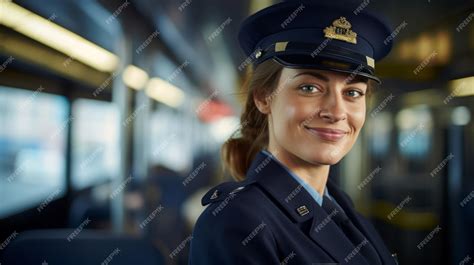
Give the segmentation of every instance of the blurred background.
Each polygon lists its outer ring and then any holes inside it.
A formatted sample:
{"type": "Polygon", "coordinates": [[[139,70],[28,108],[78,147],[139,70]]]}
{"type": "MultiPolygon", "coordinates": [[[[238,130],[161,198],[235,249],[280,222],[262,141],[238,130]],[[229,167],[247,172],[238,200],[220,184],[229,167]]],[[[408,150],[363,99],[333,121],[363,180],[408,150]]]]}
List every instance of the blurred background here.
{"type": "MultiPolygon", "coordinates": [[[[193,225],[203,208],[199,200],[209,188],[231,177],[222,171],[219,155],[221,145],[237,130],[245,92],[241,88],[249,61],[238,46],[237,33],[241,21],[249,15],[278,1],[266,0],[221,1],[215,0],[82,0],[11,1],[0,0],[0,264],[14,264],[22,250],[28,249],[31,261],[46,264],[60,264],[60,255],[76,255],[90,246],[95,247],[82,255],[117,262],[132,255],[133,264],[186,264],[193,225]],[[48,249],[45,243],[59,244],[54,250],[48,249]],[[68,243],[75,248],[62,251],[68,243]]],[[[474,1],[455,0],[399,1],[365,1],[357,2],[353,10],[368,8],[389,18],[394,31],[386,40],[395,42],[393,52],[376,66],[383,83],[370,100],[365,127],[351,153],[331,169],[331,175],[353,199],[358,210],[372,220],[392,252],[397,252],[400,264],[472,264],[474,257],[474,125],[472,117],[474,104],[474,1]]]]}

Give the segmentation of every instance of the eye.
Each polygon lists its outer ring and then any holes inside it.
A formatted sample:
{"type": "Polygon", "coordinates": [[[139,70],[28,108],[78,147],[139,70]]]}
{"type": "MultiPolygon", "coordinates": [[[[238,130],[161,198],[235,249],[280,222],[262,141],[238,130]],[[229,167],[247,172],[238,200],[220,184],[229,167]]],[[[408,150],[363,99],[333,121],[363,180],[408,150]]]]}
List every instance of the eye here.
{"type": "Polygon", "coordinates": [[[358,98],[363,96],[366,94],[358,90],[354,89],[349,89],[349,90],[344,93],[350,97],[354,98],[358,98]]]}
{"type": "Polygon", "coordinates": [[[320,91],[320,88],[316,86],[312,85],[308,85],[306,84],[301,86],[300,85],[299,90],[306,94],[312,94],[317,92],[320,91]]]}

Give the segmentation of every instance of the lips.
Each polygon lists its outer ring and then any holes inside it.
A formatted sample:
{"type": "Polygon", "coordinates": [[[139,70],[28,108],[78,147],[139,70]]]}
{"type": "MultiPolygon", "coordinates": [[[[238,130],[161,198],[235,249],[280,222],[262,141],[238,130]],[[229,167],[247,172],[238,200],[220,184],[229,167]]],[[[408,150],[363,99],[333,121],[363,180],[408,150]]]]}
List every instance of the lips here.
{"type": "Polygon", "coordinates": [[[346,131],[337,129],[325,128],[317,128],[304,126],[306,127],[304,128],[314,135],[317,136],[323,140],[335,142],[343,138],[347,133],[346,131]]]}

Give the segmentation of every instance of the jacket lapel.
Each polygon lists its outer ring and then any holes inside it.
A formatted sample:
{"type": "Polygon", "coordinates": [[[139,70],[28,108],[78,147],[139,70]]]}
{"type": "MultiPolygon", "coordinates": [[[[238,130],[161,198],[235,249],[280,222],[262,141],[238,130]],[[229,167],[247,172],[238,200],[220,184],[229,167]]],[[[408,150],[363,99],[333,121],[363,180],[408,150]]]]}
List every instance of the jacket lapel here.
{"type": "Polygon", "coordinates": [[[353,223],[360,231],[371,243],[378,253],[382,260],[384,264],[394,264],[394,261],[390,253],[386,247],[382,239],[378,236],[378,232],[373,229],[371,224],[361,217],[355,210],[352,202],[348,196],[343,193],[332,181],[328,180],[327,184],[330,194],[338,203],[343,209],[348,217],[353,223]]]}
{"type": "MultiPolygon", "coordinates": [[[[310,230],[306,229],[303,230],[309,237],[339,263],[345,263],[345,259],[348,254],[352,252],[354,248],[328,214],[318,205],[307,191],[289,174],[288,170],[272,157],[260,151],[255,158],[247,173],[247,179],[255,181],[276,203],[298,226],[304,227],[304,223],[310,222],[310,230]]],[[[356,255],[350,260],[355,264],[367,264],[364,258],[360,255],[356,255]]]]}

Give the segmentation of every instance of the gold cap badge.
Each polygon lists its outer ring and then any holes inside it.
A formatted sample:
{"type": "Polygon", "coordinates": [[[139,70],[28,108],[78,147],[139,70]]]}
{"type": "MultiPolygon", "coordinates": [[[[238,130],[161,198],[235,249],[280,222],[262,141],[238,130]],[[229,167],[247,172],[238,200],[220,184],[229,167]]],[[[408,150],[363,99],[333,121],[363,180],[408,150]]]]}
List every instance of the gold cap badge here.
{"type": "Polygon", "coordinates": [[[357,33],[353,32],[351,29],[351,25],[347,20],[345,17],[340,17],[340,18],[334,21],[333,20],[332,26],[329,26],[324,29],[325,37],[327,38],[336,39],[344,41],[355,44],[357,43],[357,33]]]}

